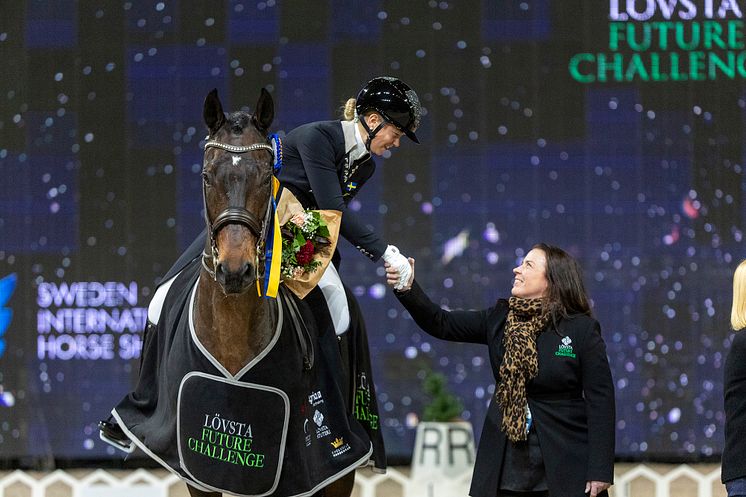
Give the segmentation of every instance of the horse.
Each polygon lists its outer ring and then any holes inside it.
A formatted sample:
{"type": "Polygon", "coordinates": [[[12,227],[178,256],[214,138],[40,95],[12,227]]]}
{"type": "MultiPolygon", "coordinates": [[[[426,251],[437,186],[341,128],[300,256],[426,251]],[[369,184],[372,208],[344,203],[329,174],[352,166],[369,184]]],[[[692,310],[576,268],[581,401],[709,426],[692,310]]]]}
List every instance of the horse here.
{"type": "MultiPolygon", "coordinates": [[[[227,370],[235,374],[261,353],[268,345],[277,322],[277,306],[270,300],[260,297],[254,289],[256,281],[261,276],[260,265],[267,228],[271,220],[269,216],[273,169],[273,150],[265,141],[274,117],[274,104],[271,96],[263,87],[253,115],[238,111],[226,119],[216,89],[209,93],[205,101],[203,115],[209,134],[202,173],[204,205],[208,236],[201,276],[195,297],[195,327],[199,339],[227,370]]],[[[355,474],[351,472],[316,493],[317,497],[350,497],[355,474]]],[[[221,494],[208,492],[189,486],[191,497],[216,497],[221,494]]]]}
{"type": "MultiPolygon", "coordinates": [[[[225,114],[216,90],[210,92],[204,101],[203,118],[209,132],[205,146],[202,176],[202,193],[207,236],[199,265],[194,266],[195,281],[190,292],[192,303],[185,311],[171,312],[177,319],[186,320],[181,314],[189,314],[190,325],[206,355],[230,379],[260,360],[275,344],[283,314],[281,300],[259,295],[257,281],[264,278],[267,235],[273,220],[273,145],[267,142],[267,134],[274,117],[274,103],[270,94],[263,88],[253,114],[243,111],[225,114]]],[[[234,426],[245,426],[203,409],[204,427],[199,426],[203,437],[221,435],[220,455],[198,440],[199,436],[187,440],[192,452],[199,451],[215,460],[223,457],[224,450],[232,458],[240,457],[245,467],[257,463],[259,455],[248,464],[252,451],[252,426],[242,439],[229,434],[234,426]]],[[[337,473],[329,484],[326,480],[302,494],[317,497],[350,497],[354,484],[355,470],[363,458],[345,467],[346,474],[337,473]]],[[[144,441],[148,435],[134,433],[137,423],[127,422],[122,413],[133,405],[140,406],[147,412],[155,412],[157,399],[151,402],[147,394],[132,393],[112,412],[129,439],[144,441]]],[[[153,363],[155,371],[170,371],[178,362],[163,355],[148,359],[148,354],[165,354],[162,350],[171,346],[149,346],[147,342],[160,332],[148,331],[142,361],[153,363]]],[[[216,497],[225,492],[245,495],[218,484],[200,485],[182,475],[192,497],[216,497]]],[[[331,454],[338,454],[354,436],[348,432],[322,440],[325,433],[315,432],[331,454]]],[[[313,403],[302,402],[303,429],[323,426],[318,409],[310,423],[308,417],[322,400],[314,399],[313,403]]],[[[156,383],[160,380],[141,367],[140,384],[156,383]]],[[[278,470],[276,480],[295,470],[288,462],[278,470]]],[[[138,443],[152,457],[166,465],[153,447],[138,443]]],[[[304,301],[292,298],[291,306],[304,307],[304,301]]],[[[179,444],[179,458],[183,467],[182,450],[189,453],[179,444]]],[[[307,433],[305,447],[311,446],[311,437],[307,433]]],[[[178,405],[187,401],[179,397],[178,405]]],[[[178,416],[190,414],[180,410],[178,416]]],[[[306,317],[314,312],[306,309],[306,317]]],[[[329,409],[332,403],[326,398],[329,409]]],[[[330,420],[330,412],[324,412],[330,420]]]]}

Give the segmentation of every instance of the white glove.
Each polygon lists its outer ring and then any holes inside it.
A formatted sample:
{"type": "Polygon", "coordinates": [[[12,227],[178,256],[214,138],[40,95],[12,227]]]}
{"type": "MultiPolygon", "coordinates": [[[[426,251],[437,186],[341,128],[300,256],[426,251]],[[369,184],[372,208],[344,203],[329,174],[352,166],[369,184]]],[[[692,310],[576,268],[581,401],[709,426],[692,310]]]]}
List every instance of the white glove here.
{"type": "Polygon", "coordinates": [[[394,287],[397,291],[405,288],[412,274],[412,269],[406,257],[401,254],[396,246],[388,245],[387,248],[382,257],[387,264],[399,272],[399,278],[398,282],[394,287]]]}

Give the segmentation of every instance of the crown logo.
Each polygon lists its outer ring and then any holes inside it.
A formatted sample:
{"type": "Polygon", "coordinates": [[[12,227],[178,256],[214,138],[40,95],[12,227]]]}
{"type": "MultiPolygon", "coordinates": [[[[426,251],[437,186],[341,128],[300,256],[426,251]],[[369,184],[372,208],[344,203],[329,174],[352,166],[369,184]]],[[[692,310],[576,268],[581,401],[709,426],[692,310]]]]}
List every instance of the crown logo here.
{"type": "Polygon", "coordinates": [[[340,447],[344,442],[343,438],[336,438],[335,440],[331,442],[331,444],[335,449],[340,447]]]}

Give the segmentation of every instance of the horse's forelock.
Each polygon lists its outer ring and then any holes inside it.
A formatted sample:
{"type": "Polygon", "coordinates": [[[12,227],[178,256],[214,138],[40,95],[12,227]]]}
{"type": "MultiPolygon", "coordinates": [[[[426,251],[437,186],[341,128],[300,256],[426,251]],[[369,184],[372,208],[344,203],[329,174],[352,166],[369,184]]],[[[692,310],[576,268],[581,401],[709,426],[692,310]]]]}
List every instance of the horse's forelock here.
{"type": "Polygon", "coordinates": [[[230,129],[233,134],[238,135],[242,134],[245,129],[251,125],[251,114],[243,111],[238,111],[230,114],[228,118],[227,123],[230,129]]]}

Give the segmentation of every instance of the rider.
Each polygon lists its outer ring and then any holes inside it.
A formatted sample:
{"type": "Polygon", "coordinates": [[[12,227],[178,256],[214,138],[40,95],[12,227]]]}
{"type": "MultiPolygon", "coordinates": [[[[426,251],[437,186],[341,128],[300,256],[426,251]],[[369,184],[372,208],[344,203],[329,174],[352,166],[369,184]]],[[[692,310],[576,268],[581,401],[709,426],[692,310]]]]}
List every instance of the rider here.
{"type": "MultiPolygon", "coordinates": [[[[387,244],[378,234],[364,223],[347,205],[376,170],[371,154],[382,156],[385,151],[399,146],[401,137],[405,136],[419,144],[415,132],[421,120],[421,110],[418,97],[412,89],[400,80],[392,77],[377,77],[368,82],[360,91],[356,99],[350,98],[345,106],[343,121],[322,121],[302,125],[288,133],[282,142],[283,154],[283,167],[278,177],[282,185],[293,193],[305,209],[330,209],[342,212],[340,234],[374,262],[382,258],[388,264],[406,272],[401,282],[407,282],[411,270],[407,260],[394,245],[387,244]]],[[[339,266],[339,256],[336,252],[333,265],[325,271],[319,284],[329,305],[337,334],[341,335],[347,330],[349,323],[348,305],[335,266],[339,266]]]]}
{"type": "MultiPolygon", "coordinates": [[[[343,120],[313,122],[292,129],[282,141],[283,166],[278,178],[282,186],[292,192],[305,209],[330,209],[342,212],[340,234],[372,261],[381,260],[400,271],[400,280],[396,287],[401,289],[408,282],[412,270],[408,261],[395,246],[386,242],[348,207],[349,203],[375,171],[374,155],[383,156],[386,150],[399,147],[400,141],[405,135],[415,143],[419,143],[415,133],[421,121],[421,108],[417,94],[401,80],[391,77],[376,77],[368,82],[359,92],[356,99],[346,101],[343,120]]],[[[368,433],[374,446],[373,463],[380,470],[385,469],[385,451],[378,421],[378,412],[365,324],[354,295],[343,286],[337,271],[341,259],[337,251],[318,283],[321,292],[313,291],[305,299],[311,307],[324,306],[320,298],[325,299],[335,331],[338,336],[343,373],[339,378],[349,406],[368,433]]]]}

